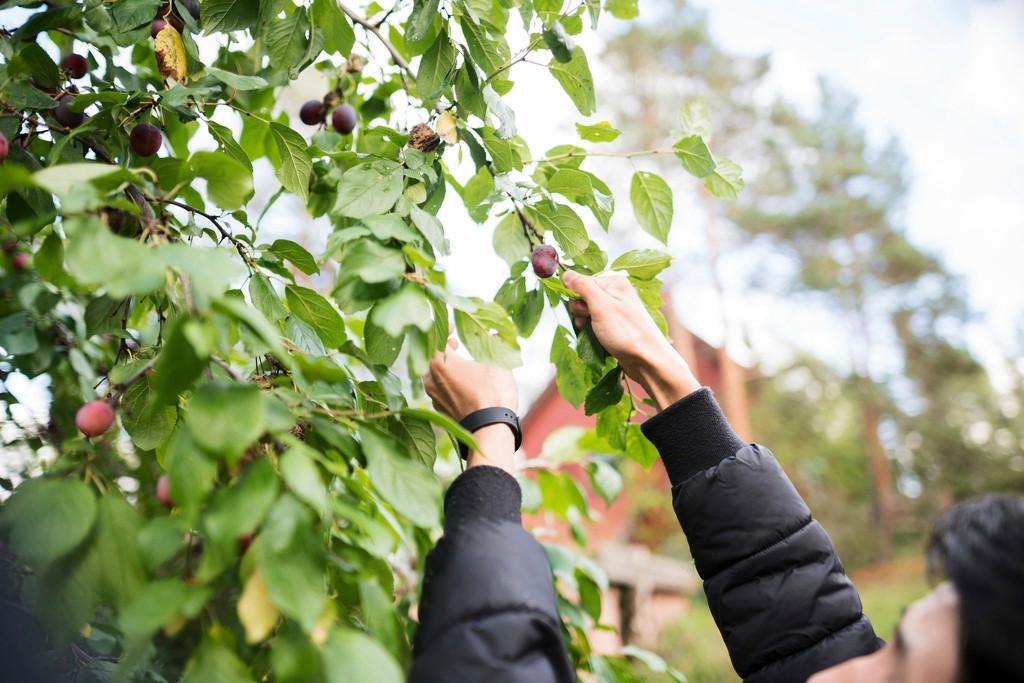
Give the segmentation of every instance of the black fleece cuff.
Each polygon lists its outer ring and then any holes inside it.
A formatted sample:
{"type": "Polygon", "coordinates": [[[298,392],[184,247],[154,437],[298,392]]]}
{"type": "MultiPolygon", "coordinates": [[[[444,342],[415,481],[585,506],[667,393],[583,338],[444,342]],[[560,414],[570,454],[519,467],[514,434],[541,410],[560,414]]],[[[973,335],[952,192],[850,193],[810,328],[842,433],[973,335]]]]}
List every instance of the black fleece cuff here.
{"type": "Polygon", "coordinates": [[[733,455],[746,445],[733,431],[710,389],[705,387],[679,400],[642,424],[641,428],[644,434],[657,448],[662,458],[672,485],[682,483],[698,472],[708,468],[733,455]]]}
{"type": "Polygon", "coordinates": [[[445,525],[446,529],[454,528],[467,521],[479,519],[505,520],[521,523],[521,489],[515,478],[502,469],[490,466],[477,466],[465,470],[449,487],[444,504],[446,518],[445,525]]]}

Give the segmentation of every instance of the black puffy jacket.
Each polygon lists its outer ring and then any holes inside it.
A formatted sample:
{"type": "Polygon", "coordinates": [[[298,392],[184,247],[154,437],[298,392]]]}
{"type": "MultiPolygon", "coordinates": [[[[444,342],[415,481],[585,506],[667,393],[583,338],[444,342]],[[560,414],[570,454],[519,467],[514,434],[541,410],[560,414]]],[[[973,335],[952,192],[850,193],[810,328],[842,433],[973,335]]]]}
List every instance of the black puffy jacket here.
{"type": "MultiPolygon", "coordinates": [[[[851,658],[873,652],[881,645],[828,538],[767,448],[744,444],[732,431],[709,390],[699,390],[644,423],[643,430],[662,455],[672,486],[674,508],[687,538],[713,614],[738,673],[748,683],[801,683],[814,673],[851,658]]],[[[447,493],[445,535],[427,559],[411,682],[566,683],[574,680],[559,629],[550,572],[543,549],[520,525],[520,491],[513,477],[495,468],[477,467],[462,474],[447,493]]]]}

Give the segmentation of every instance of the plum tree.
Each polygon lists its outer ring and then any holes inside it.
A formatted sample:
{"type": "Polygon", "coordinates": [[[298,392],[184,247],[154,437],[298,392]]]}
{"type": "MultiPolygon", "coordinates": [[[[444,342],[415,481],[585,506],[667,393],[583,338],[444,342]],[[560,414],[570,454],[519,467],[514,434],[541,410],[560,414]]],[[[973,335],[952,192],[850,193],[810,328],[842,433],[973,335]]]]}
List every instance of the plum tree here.
{"type": "Polygon", "coordinates": [[[112,426],[114,419],[114,412],[110,404],[103,400],[95,400],[83,405],[77,412],[75,418],[76,425],[80,432],[89,437],[96,437],[105,433],[112,426]]]}
{"type": "Polygon", "coordinates": [[[357,125],[357,115],[355,109],[349,104],[343,103],[336,108],[332,114],[332,125],[337,132],[343,135],[350,135],[357,125]]]}
{"type": "Polygon", "coordinates": [[[553,276],[557,271],[559,263],[558,255],[556,249],[550,245],[543,244],[535,247],[532,252],[531,257],[531,263],[534,273],[541,278],[547,278],[553,276]]]}
{"type": "Polygon", "coordinates": [[[158,152],[163,143],[163,137],[159,128],[151,124],[145,123],[137,124],[132,130],[129,139],[133,151],[140,156],[147,157],[154,155],[158,152]]]}
{"type": "MultiPolygon", "coordinates": [[[[63,678],[179,681],[352,680],[398,683],[409,663],[421,564],[441,525],[444,474],[457,470],[455,441],[468,437],[425,402],[420,377],[453,333],[478,360],[510,368],[520,364],[520,340],[551,328],[551,354],[565,399],[595,415],[604,453],[650,465],[654,451],[630,417],[637,406],[590,330],[575,330],[564,309],[569,293],[554,275],[561,265],[592,274],[610,268],[627,273],[657,316],[661,273],[671,260],[658,249],[673,223],[671,190],[640,152],[604,151],[612,124],[600,121],[588,57],[577,37],[610,19],[634,16],[638,2],[453,0],[350,4],[349,0],[89,0],[22,2],[1,42],[0,131],[12,145],[0,172],[0,242],[12,245],[0,299],[0,366],[48,382],[51,406],[39,429],[14,426],[15,447],[36,454],[0,513],[0,538],[36,580],[20,596],[51,631],[55,662],[63,678]],[[524,68],[541,69],[565,94],[543,106],[581,119],[575,137],[548,150],[532,148],[505,96],[524,68]],[[489,232],[509,271],[498,291],[453,292],[448,271],[461,251],[437,216],[442,204],[489,232]],[[590,238],[623,215],[594,155],[629,155],[638,168],[627,199],[649,245],[609,256],[590,238]],[[61,55],[87,55],[92,76],[77,86],[62,81],[61,55]],[[292,96],[304,87],[327,95],[294,109],[292,96]],[[41,554],[29,541],[44,535],[50,551],[41,554]]],[[[593,563],[566,549],[551,549],[573,661],[583,679],[636,680],[624,655],[594,655],[587,636],[599,620],[604,576],[593,563]]],[[[541,506],[582,536],[591,514],[577,474],[598,472],[598,460],[584,455],[569,469],[553,461],[524,480],[541,506]]],[[[682,132],[668,153],[713,196],[733,195],[742,184],[737,166],[707,149],[706,123],[682,132]]],[[[616,470],[602,461],[594,485],[613,492],[616,470]]]]}

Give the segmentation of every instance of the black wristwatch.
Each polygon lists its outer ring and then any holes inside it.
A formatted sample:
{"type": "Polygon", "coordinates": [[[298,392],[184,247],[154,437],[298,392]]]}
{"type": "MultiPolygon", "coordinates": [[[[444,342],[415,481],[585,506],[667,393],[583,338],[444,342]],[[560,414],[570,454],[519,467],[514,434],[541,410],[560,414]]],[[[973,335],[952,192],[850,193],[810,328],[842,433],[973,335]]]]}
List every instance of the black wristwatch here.
{"type": "MultiPolygon", "coordinates": [[[[460,426],[472,433],[486,426],[494,424],[505,424],[512,430],[515,439],[514,446],[515,450],[519,449],[522,443],[522,431],[520,422],[516,413],[510,409],[502,407],[491,407],[472,412],[459,421],[460,426]]],[[[460,442],[460,454],[463,459],[468,458],[469,449],[466,445],[460,442]]]]}

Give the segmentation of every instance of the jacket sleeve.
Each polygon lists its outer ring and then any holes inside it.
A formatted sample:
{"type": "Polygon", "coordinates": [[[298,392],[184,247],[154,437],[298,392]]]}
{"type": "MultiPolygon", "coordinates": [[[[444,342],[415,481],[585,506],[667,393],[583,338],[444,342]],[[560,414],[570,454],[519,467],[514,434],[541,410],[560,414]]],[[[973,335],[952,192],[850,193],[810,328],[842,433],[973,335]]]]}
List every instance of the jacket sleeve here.
{"type": "Polygon", "coordinates": [[[499,468],[481,466],[468,469],[452,484],[445,498],[445,534],[427,557],[419,610],[420,623],[414,643],[410,683],[478,683],[568,683],[575,681],[563,641],[551,572],[543,547],[521,526],[521,492],[515,479],[499,468]]]}
{"type": "Polygon", "coordinates": [[[860,597],[847,576],[831,541],[770,452],[761,446],[744,444],[733,432],[708,388],[684,398],[646,422],[641,429],[661,453],[672,487],[674,510],[685,533],[713,615],[729,651],[733,666],[746,683],[797,683],[837,663],[876,651],[881,644],[862,609],[860,597]]]}

